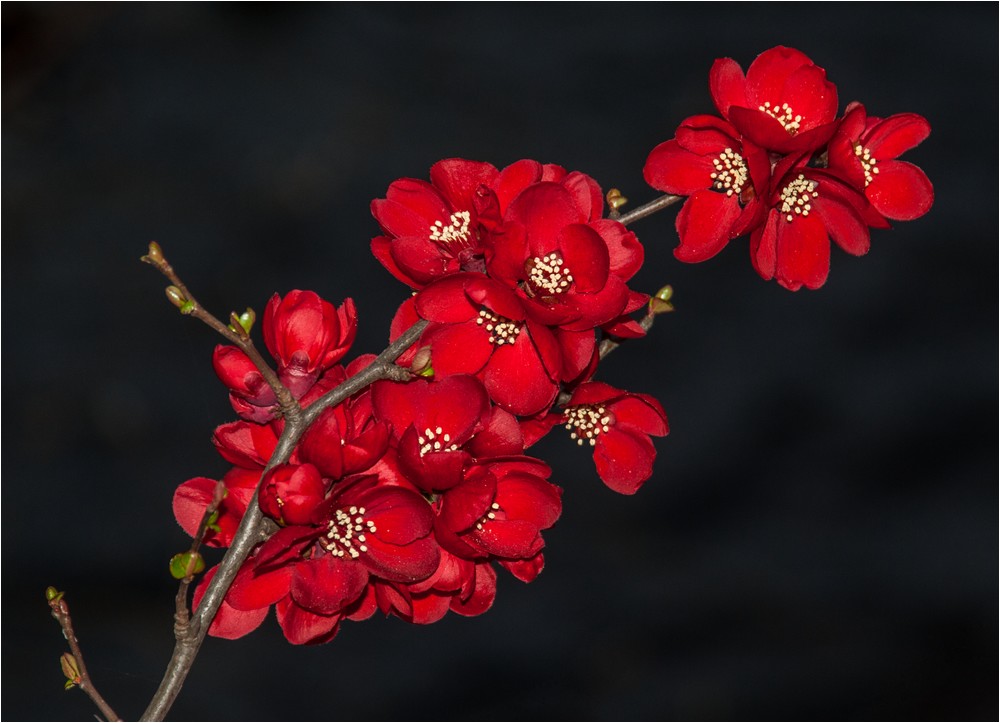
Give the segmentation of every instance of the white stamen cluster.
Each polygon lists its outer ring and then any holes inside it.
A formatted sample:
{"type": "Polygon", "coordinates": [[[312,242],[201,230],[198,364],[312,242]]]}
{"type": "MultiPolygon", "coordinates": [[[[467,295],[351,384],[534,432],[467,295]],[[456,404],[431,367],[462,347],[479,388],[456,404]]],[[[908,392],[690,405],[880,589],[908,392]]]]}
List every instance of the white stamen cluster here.
{"type": "Polygon", "coordinates": [[[496,513],[500,508],[498,503],[494,502],[491,506],[490,510],[476,525],[477,530],[483,530],[483,525],[487,523],[491,520],[495,519],[496,513]]]}
{"type": "Polygon", "coordinates": [[[543,295],[550,294],[559,294],[565,292],[573,281],[573,276],[564,265],[564,261],[557,253],[553,252],[543,257],[535,257],[528,262],[529,278],[530,283],[543,295]]]}
{"type": "Polygon", "coordinates": [[[868,148],[864,148],[860,144],[856,144],[854,148],[854,152],[861,164],[864,171],[866,188],[874,179],[874,176],[879,173],[876,159],[872,157],[868,148]]]}
{"type": "Polygon", "coordinates": [[[775,118],[790,135],[795,135],[799,129],[802,119],[801,115],[794,114],[790,106],[786,103],[782,103],[780,107],[776,104],[773,106],[767,101],[757,109],[762,111],[775,118]]]}
{"type": "Polygon", "coordinates": [[[606,408],[602,405],[579,405],[565,409],[564,416],[566,429],[571,431],[571,438],[577,441],[578,445],[583,445],[586,440],[594,447],[598,435],[603,432],[607,432],[612,422],[612,418],[607,414],[606,408]]]}
{"type": "Polygon", "coordinates": [[[341,558],[348,556],[352,559],[358,558],[362,552],[367,552],[365,532],[373,533],[377,530],[375,524],[369,520],[364,520],[365,508],[361,507],[351,506],[346,512],[338,509],[328,524],[328,531],[320,543],[330,554],[341,558]]]}
{"type": "Polygon", "coordinates": [[[713,162],[716,171],[709,175],[713,180],[713,189],[720,191],[724,191],[727,196],[739,195],[748,178],[748,171],[743,158],[740,154],[735,152],[730,148],[726,148],[713,162]]]}
{"type": "Polygon", "coordinates": [[[489,341],[498,346],[505,344],[514,344],[521,329],[521,324],[506,318],[494,314],[486,309],[481,309],[476,323],[484,327],[489,334],[489,341]]]}
{"type": "Polygon", "coordinates": [[[423,434],[418,436],[418,441],[420,445],[420,455],[421,457],[430,452],[438,452],[443,451],[448,452],[457,450],[459,446],[457,443],[451,443],[451,436],[447,433],[443,433],[442,427],[438,426],[434,429],[426,428],[423,434]]]}
{"type": "Polygon", "coordinates": [[[781,205],[780,209],[788,222],[793,221],[795,215],[807,216],[812,207],[811,200],[819,196],[816,190],[818,182],[806,179],[803,174],[799,174],[797,178],[791,181],[782,191],[780,197],[781,205]]]}
{"type": "Polygon", "coordinates": [[[450,219],[450,224],[446,226],[439,220],[434,222],[434,225],[430,226],[430,240],[446,243],[451,243],[456,241],[467,242],[469,237],[469,228],[471,217],[469,211],[460,211],[451,214],[450,219]]]}

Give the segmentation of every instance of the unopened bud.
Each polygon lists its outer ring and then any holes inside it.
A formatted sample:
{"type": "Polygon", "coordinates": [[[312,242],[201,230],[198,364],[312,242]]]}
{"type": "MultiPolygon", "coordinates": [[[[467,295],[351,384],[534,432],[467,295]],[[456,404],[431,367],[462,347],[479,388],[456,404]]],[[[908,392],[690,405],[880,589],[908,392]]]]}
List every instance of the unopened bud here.
{"type": "Polygon", "coordinates": [[[252,328],[256,318],[255,313],[252,308],[248,307],[245,312],[237,316],[236,312],[231,312],[229,328],[235,333],[240,335],[245,338],[248,337],[252,328]]]}
{"type": "Polygon", "coordinates": [[[195,304],[185,296],[178,287],[172,285],[165,288],[166,295],[170,302],[178,308],[182,314],[190,314],[195,308],[195,304]]]}
{"type": "Polygon", "coordinates": [[[54,602],[59,602],[63,597],[65,593],[56,589],[56,588],[50,586],[45,589],[46,600],[51,603],[54,602]]]}
{"type": "Polygon", "coordinates": [[[616,188],[610,188],[606,195],[606,200],[612,211],[616,211],[628,203],[628,199],[616,188]]]}
{"type": "Polygon", "coordinates": [[[161,266],[166,262],[161,248],[157,242],[150,241],[147,254],[140,258],[141,260],[156,266],[161,266]]]}
{"type": "Polygon", "coordinates": [[[428,377],[433,376],[433,369],[431,366],[431,346],[424,346],[417,350],[409,370],[415,375],[428,377]]]}
{"type": "Polygon", "coordinates": [[[666,313],[674,311],[674,307],[671,301],[673,294],[673,290],[670,285],[666,285],[659,290],[650,300],[648,306],[650,314],[657,314],[666,313]]]}
{"type": "Polygon", "coordinates": [[[81,675],[78,663],[73,655],[68,652],[64,652],[60,659],[61,669],[67,680],[64,686],[67,690],[79,684],[81,680],[81,675]]]}
{"type": "Polygon", "coordinates": [[[205,568],[205,564],[204,560],[200,554],[196,552],[180,553],[171,558],[169,566],[171,575],[176,579],[181,580],[202,572],[205,568]]]}

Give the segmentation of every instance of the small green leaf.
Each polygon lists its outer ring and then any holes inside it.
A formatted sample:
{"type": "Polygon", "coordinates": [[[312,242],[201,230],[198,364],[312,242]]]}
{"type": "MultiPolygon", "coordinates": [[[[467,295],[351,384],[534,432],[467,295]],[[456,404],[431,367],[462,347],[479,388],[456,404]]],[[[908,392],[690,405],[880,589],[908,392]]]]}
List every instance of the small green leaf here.
{"type": "Polygon", "coordinates": [[[171,575],[176,579],[181,580],[195,574],[203,572],[205,568],[205,561],[199,553],[186,552],[175,555],[171,560],[169,566],[171,575]]]}

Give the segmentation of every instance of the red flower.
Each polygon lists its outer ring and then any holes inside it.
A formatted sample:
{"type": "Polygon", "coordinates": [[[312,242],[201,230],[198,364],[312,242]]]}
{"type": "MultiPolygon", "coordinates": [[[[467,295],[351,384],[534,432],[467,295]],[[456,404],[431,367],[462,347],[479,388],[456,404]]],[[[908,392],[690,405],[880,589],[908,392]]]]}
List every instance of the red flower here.
{"type": "Polygon", "coordinates": [[[365,617],[371,614],[373,598],[368,595],[369,583],[380,581],[410,584],[429,577],[439,566],[439,549],[431,532],[435,515],[423,497],[401,484],[383,484],[373,475],[347,481],[336,487],[332,496],[313,510],[310,524],[283,527],[260,546],[237,576],[212,626],[221,630],[243,634],[242,618],[257,620],[256,614],[276,603],[279,623],[287,639],[296,644],[325,642],[333,637],[341,617],[365,617]]]}
{"type": "Polygon", "coordinates": [[[491,164],[461,159],[446,159],[435,164],[430,171],[430,182],[409,178],[398,179],[391,184],[385,198],[372,201],[371,212],[387,235],[374,238],[371,245],[374,255],[394,276],[414,288],[419,288],[437,277],[462,270],[483,271],[483,251],[481,243],[480,211],[497,213],[495,199],[490,199],[487,189],[497,178],[500,172],[491,164]]]}
{"type": "Polygon", "coordinates": [[[794,291],[802,287],[817,289],[825,283],[830,267],[830,238],[847,253],[863,256],[870,247],[869,224],[880,225],[865,198],[855,189],[831,172],[792,164],[779,164],[768,202],[770,206],[765,223],[755,229],[751,236],[751,259],[755,269],[766,281],[774,278],[787,289],[794,291]],[[783,167],[789,170],[781,174],[783,167]]]}
{"type": "Polygon", "coordinates": [[[419,292],[414,300],[417,313],[432,323],[416,346],[430,345],[435,375],[474,374],[481,378],[492,400],[515,415],[532,415],[551,405],[557,393],[562,360],[558,340],[549,328],[529,317],[523,303],[511,289],[481,274],[459,273],[440,279],[419,292]]]}
{"type": "Polygon", "coordinates": [[[770,170],[767,154],[752,144],[744,144],[735,128],[724,120],[711,116],[701,115],[691,117],[682,122],[674,139],[661,143],[650,153],[644,168],[644,178],[652,187],[665,192],[688,197],[677,217],[676,226],[681,245],[674,251],[675,257],[684,262],[698,262],[706,260],[721,251],[730,240],[747,232],[759,221],[763,208],[756,191],[755,181],[766,191],[770,170]]]}
{"type": "Polygon", "coordinates": [[[583,208],[580,200],[589,201],[589,195],[572,192],[565,187],[565,183],[537,183],[527,188],[514,199],[504,216],[503,230],[495,236],[493,249],[487,260],[488,273],[517,291],[532,316],[549,326],[558,326],[571,331],[591,330],[620,316],[628,299],[626,281],[634,275],[642,264],[643,248],[634,235],[616,222],[609,220],[589,220],[595,204],[589,203],[583,208]]]}
{"type": "Polygon", "coordinates": [[[373,386],[373,402],[377,417],[389,423],[398,442],[399,463],[404,474],[422,490],[429,491],[448,489],[461,481],[463,469],[473,459],[464,447],[476,433],[483,429],[489,406],[488,395],[482,383],[476,377],[465,375],[446,376],[435,382],[416,380],[407,383],[379,382],[373,386]]]}
{"type": "MultiPolygon", "coordinates": [[[[205,541],[207,545],[215,547],[229,547],[237,528],[244,515],[261,476],[261,470],[251,470],[234,467],[221,479],[226,491],[219,506],[217,519],[210,526],[205,541]]],[[[175,519],[188,535],[194,537],[198,532],[204,513],[214,498],[217,484],[215,480],[199,477],[187,481],[178,486],[174,493],[172,504],[175,519]]]]}
{"type": "Polygon", "coordinates": [[[217,375],[230,391],[230,402],[234,409],[242,418],[256,422],[265,422],[273,419],[278,408],[276,396],[252,360],[239,347],[218,345],[213,352],[213,366],[217,375]]]}
{"type": "Polygon", "coordinates": [[[593,449],[597,472],[606,485],[614,491],[624,494],[634,494],[651,475],[656,452],[649,436],[665,436],[669,431],[665,411],[653,396],[622,391],[601,382],[592,381],[579,385],[565,405],[563,414],[549,414],[539,419],[529,420],[523,424],[527,447],[543,436],[555,425],[563,424],[579,445],[589,444],[593,449]]]}
{"type": "Polygon", "coordinates": [[[759,55],[750,66],[744,78],[742,68],[731,58],[716,59],[710,73],[710,87],[715,104],[721,114],[745,137],[764,149],[781,154],[815,150],[827,143],[836,128],[837,88],[826,79],[825,70],[815,64],[803,53],[794,49],[780,46],[768,50],[759,55]]]}
{"type": "Polygon", "coordinates": [[[263,333],[266,346],[278,363],[279,378],[297,399],[308,391],[322,372],[335,364],[346,354],[355,337],[357,322],[355,306],[352,300],[348,298],[338,309],[311,291],[292,290],[283,299],[275,293],[264,310],[263,333]]]}
{"type": "Polygon", "coordinates": [[[885,217],[895,220],[912,220],[925,214],[933,204],[934,196],[933,188],[925,173],[918,167],[906,162],[896,160],[901,154],[922,142],[930,133],[930,125],[922,116],[911,113],[896,114],[885,119],[867,117],[864,106],[856,102],[848,105],[844,118],[829,146],[829,167],[837,171],[863,191],[874,208],[885,217]]]}

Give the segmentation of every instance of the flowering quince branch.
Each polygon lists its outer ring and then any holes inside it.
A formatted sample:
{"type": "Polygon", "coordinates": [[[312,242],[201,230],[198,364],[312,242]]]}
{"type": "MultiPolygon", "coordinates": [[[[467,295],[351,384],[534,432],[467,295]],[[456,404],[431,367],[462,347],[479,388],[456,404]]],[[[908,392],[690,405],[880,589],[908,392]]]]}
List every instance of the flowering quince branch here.
{"type": "Polygon", "coordinates": [[[67,679],[64,688],[78,687],[89,696],[108,721],[122,720],[101,695],[93,684],[86,667],[77,637],[73,628],[72,621],[68,606],[64,598],[64,593],[50,586],[45,593],[53,616],[58,622],[69,645],[71,652],[63,654],[60,661],[62,669],[67,679]]]}
{"type": "MultiPolygon", "coordinates": [[[[364,620],[378,611],[416,624],[432,624],[449,613],[478,616],[494,604],[498,568],[528,583],[544,569],[544,533],[561,516],[561,489],[549,481],[550,467],[526,451],[557,425],[592,453],[599,479],[617,493],[634,495],[653,474],[654,438],[669,433],[665,410],[652,395],[623,390],[595,379],[599,362],[626,340],[644,337],[658,314],[672,311],[670,285],[650,297],[628,287],[644,261],[644,248],[627,225],[683,201],[676,220],[678,260],[691,264],[709,259],[738,237],[749,235],[750,261],[759,275],[790,290],[822,287],[829,271],[831,242],[855,256],[867,252],[871,229],[922,216],[933,203],[933,187],[920,169],[897,158],[929,135],[929,124],[915,113],[874,118],[856,101],[837,118],[837,91],[823,70],[797,49],[779,47],[763,52],[744,73],[734,59],[717,59],[710,72],[710,90],[720,116],[692,115],[649,153],[643,172],[648,185],[667,194],[625,214],[626,198],[614,188],[605,197],[596,181],[583,173],[525,159],[500,169],[488,163],[454,158],[434,163],[428,179],[398,178],[370,208],[382,232],[370,241],[374,257],[412,292],[392,319],[388,348],[341,365],[354,340],[358,318],[351,298],[336,307],[310,290],[272,296],[262,318],[263,341],[277,365],[272,368],[249,339],[255,316],[250,309],[224,323],[199,306],[154,242],[144,259],[171,280],[166,295],[182,312],[203,320],[234,346],[216,346],[212,362],[239,420],[217,427],[212,441],[231,468],[219,481],[198,476],[179,485],[172,500],[175,517],[194,542],[170,563],[178,580],[174,654],[142,720],[161,720],[173,704],[206,635],[237,639],[259,627],[272,609],[286,638],[295,645],[332,641],[343,620],[364,620]],[[188,613],[187,588],[204,567],[201,546],[229,548],[196,586],[188,613]]],[[[99,700],[84,673],[69,678],[99,700]]]]}

